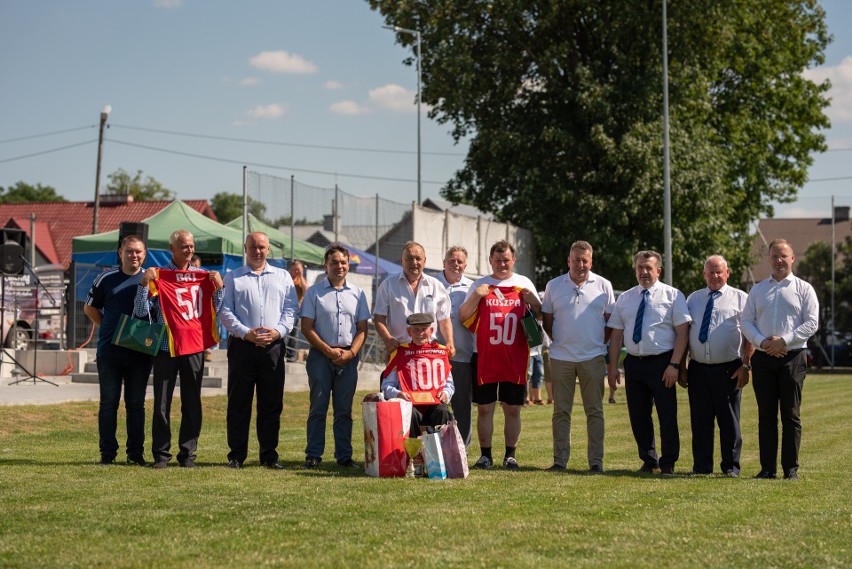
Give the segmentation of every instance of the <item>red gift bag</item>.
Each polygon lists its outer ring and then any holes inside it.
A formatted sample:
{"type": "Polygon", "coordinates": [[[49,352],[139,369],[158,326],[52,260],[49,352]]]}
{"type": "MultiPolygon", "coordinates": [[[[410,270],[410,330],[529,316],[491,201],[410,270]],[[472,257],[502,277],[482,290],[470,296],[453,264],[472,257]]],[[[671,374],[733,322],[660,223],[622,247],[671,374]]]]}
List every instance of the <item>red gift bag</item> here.
{"type": "Polygon", "coordinates": [[[401,400],[362,402],[362,415],[364,426],[365,450],[365,473],[371,476],[382,477],[405,477],[409,460],[403,444],[409,433],[412,409],[412,403],[401,400]]]}

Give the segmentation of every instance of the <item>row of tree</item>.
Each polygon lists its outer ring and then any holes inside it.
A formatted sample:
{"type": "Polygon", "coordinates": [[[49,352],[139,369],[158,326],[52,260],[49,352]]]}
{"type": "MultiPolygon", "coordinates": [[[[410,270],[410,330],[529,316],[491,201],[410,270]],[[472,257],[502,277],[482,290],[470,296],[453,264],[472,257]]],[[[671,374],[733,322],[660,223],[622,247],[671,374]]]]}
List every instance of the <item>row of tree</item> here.
{"type": "MultiPolygon", "coordinates": [[[[151,176],[144,176],[140,169],[133,175],[120,168],[107,176],[108,182],[103,190],[104,195],[129,195],[136,201],[154,201],[174,199],[176,194],[151,176]]],[[[33,185],[20,181],[7,188],[0,187],[0,204],[39,202],[67,202],[66,198],[58,193],[52,186],[37,184],[33,185]]],[[[220,221],[226,223],[242,215],[243,199],[241,195],[224,192],[219,192],[211,200],[211,207],[220,221]]],[[[286,216],[270,220],[266,216],[266,205],[259,201],[248,197],[248,211],[262,221],[275,227],[290,224],[290,217],[286,216]]],[[[299,225],[312,223],[303,218],[294,222],[299,225]]]]}

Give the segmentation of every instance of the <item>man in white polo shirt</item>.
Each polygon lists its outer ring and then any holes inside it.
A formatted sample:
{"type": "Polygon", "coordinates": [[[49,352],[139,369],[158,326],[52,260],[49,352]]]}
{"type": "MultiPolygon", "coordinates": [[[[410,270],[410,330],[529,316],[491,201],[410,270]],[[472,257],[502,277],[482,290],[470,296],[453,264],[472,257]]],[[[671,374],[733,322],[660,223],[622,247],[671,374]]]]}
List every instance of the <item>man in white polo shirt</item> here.
{"type": "Polygon", "coordinates": [[[543,323],[545,331],[552,339],[550,350],[550,363],[554,404],[552,423],[554,463],[548,470],[561,471],[566,470],[570,454],[571,417],[577,377],[580,384],[581,395],[586,416],[588,436],[588,464],[591,474],[603,473],[604,422],[601,382],[606,375],[605,357],[608,334],[605,327],[615,303],[614,293],[610,281],[592,272],[592,247],[587,241],[578,241],[572,244],[568,258],[569,272],[547,283],[542,303],[543,323]]]}
{"type": "Polygon", "coordinates": [[[442,335],[450,360],[454,357],[453,329],[450,317],[452,308],[449,296],[443,284],[439,281],[423,272],[426,264],[425,249],[418,243],[410,241],[404,246],[401,258],[402,272],[389,276],[379,287],[376,293],[373,317],[377,334],[384,343],[387,353],[391,354],[401,343],[406,343],[412,341],[407,331],[407,317],[415,313],[423,313],[432,314],[442,335]]]}

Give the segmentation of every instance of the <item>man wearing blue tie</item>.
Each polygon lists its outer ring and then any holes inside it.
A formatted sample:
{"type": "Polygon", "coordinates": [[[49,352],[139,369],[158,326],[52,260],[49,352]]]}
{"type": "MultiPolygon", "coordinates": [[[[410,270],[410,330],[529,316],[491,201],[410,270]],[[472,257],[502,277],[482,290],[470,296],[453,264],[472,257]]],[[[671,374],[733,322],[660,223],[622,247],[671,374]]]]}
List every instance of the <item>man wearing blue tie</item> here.
{"type": "Polygon", "coordinates": [[[691,415],[693,466],[693,472],[697,474],[709,474],[713,472],[714,422],[719,424],[721,455],[721,471],[729,477],[739,476],[742,441],[740,426],[740,412],[741,390],[749,381],[750,361],[754,349],[741,332],[741,317],[748,296],[744,291],[726,285],[731,272],[724,257],[714,254],[705,261],[703,274],[707,287],[692,293],[686,301],[692,320],[689,335],[689,350],[690,358],[688,372],[682,364],[679,383],[688,389],[691,415]]]}
{"type": "Polygon", "coordinates": [[[666,476],[673,476],[675,464],[679,456],[679,441],[676,393],[674,387],[678,379],[680,366],[688,341],[688,330],[691,319],[683,292],[658,281],[662,270],[662,256],[651,250],[638,252],[634,260],[638,285],[625,292],[618,299],[606,327],[612,329],[610,338],[608,379],[610,386],[615,386],[619,378],[618,363],[622,341],[628,353],[624,361],[626,395],[631,425],[642,464],[640,472],[650,473],[660,471],[666,476]],[[656,453],[652,412],[652,406],[656,406],[660,424],[661,456],[656,453]]]}

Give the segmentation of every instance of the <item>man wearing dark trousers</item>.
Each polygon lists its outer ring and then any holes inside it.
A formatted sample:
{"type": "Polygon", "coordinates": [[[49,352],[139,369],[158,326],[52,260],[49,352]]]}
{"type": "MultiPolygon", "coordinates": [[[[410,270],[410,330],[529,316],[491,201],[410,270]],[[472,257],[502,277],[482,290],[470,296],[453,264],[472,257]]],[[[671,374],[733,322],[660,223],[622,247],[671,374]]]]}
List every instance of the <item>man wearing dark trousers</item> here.
{"type": "Polygon", "coordinates": [[[779,409],[782,423],[781,462],[785,479],[798,480],[798,456],[801,438],[800,406],[807,365],[805,347],[808,340],[817,331],[819,308],[817,296],[812,286],[791,273],[795,257],[791,245],[783,239],[777,239],[768,244],[772,275],[754,286],[748,296],[742,322],[744,336],[756,347],[751,362],[753,366],[753,384],[758,407],[758,422],[761,469],[755,478],[764,479],[775,479],[777,471],[778,435],[777,420],[779,409]]]}
{"type": "Polygon", "coordinates": [[[227,437],[230,450],[228,467],[241,468],[247,457],[249,433],[254,393],[257,390],[257,434],[261,464],[272,469],[285,468],[279,463],[278,446],[285,380],[286,336],[292,330],[298,303],[295,286],[288,272],[267,264],[267,258],[270,248],[268,236],[260,231],[247,235],[245,246],[247,265],[227,274],[225,278],[225,293],[219,316],[230,335],[228,350],[228,386],[227,437]]]}
{"type": "Polygon", "coordinates": [[[671,476],[679,456],[679,439],[675,385],[679,376],[680,363],[687,346],[690,317],[684,296],[679,290],[658,281],[662,270],[662,256],[654,251],[639,251],[634,258],[638,285],[622,294],[617,301],[607,325],[612,330],[610,338],[608,380],[611,387],[615,386],[619,378],[618,361],[623,341],[628,353],[624,361],[626,395],[630,420],[642,465],[640,472],[661,472],[666,476],[671,476]],[[656,406],[660,424],[661,454],[658,458],[655,446],[652,406],[656,406]]]}
{"type": "Polygon", "coordinates": [[[204,350],[215,344],[215,338],[211,337],[216,326],[215,316],[222,299],[222,278],[217,271],[206,272],[192,264],[195,247],[193,235],[188,231],[180,229],[170,235],[169,244],[173,260],[162,268],[151,267],[144,272],[134,300],[134,315],[140,318],[147,318],[148,313],[156,314],[157,322],[169,325],[163,310],[169,310],[172,323],[182,325],[169,328],[154,362],[154,409],[152,431],[152,451],[155,469],[166,468],[172,457],[170,452],[171,438],[170,409],[177,380],[180,376],[181,422],[178,438],[179,446],[177,461],[180,466],[190,468],[195,466],[196,452],[202,424],[201,386],[204,368],[204,350]],[[159,293],[149,297],[149,285],[157,289],[161,271],[201,271],[205,282],[193,280],[184,286],[172,288],[163,281],[163,287],[169,287],[168,298],[164,300],[159,293]],[[176,305],[181,314],[172,314],[176,305]],[[192,346],[187,352],[182,348],[192,346]],[[206,298],[205,291],[213,298],[206,298]],[[172,349],[178,350],[172,355],[172,349]]]}
{"type": "Polygon", "coordinates": [[[688,389],[691,416],[692,436],[693,472],[697,474],[709,474],[713,472],[714,424],[719,423],[721,455],[721,472],[730,477],[739,477],[742,442],[740,426],[741,389],[749,382],[750,362],[754,347],[742,336],[741,319],[747,296],[745,292],[727,285],[731,271],[722,255],[713,255],[706,260],[703,271],[706,287],[691,294],[686,301],[692,320],[689,336],[689,360],[688,374],[684,362],[681,367],[679,383],[688,389]]]}
{"type": "Polygon", "coordinates": [[[128,464],[147,465],[144,455],[145,394],[153,360],[151,356],[119,346],[113,345],[111,341],[122,314],[132,315],[135,295],[142,275],[142,268],[146,255],[145,243],[136,235],[124,237],[119,250],[120,266],[98,275],[94,281],[84,306],[84,312],[99,329],[96,361],[99,375],[100,403],[98,415],[100,458],[101,464],[111,464],[115,459],[119,448],[116,436],[117,414],[123,386],[126,412],[127,434],[126,452],[128,464]]]}

